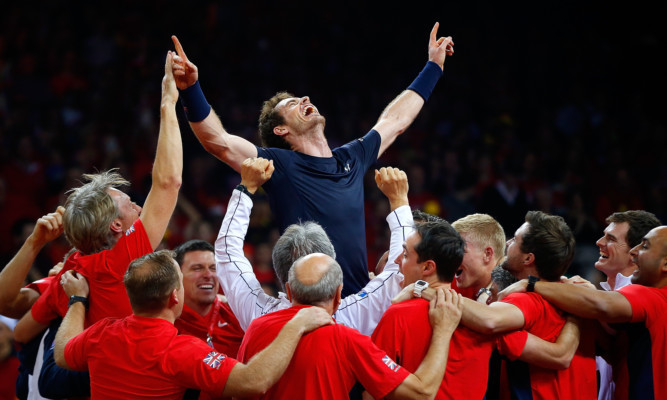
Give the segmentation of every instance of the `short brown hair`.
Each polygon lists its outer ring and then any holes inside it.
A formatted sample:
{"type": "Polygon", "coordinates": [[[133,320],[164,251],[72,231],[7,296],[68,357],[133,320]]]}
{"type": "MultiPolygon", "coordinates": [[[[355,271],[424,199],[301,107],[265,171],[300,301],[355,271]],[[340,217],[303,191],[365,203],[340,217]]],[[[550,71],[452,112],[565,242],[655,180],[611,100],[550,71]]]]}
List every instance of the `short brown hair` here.
{"type": "Polygon", "coordinates": [[[113,169],[108,171],[96,174],[84,174],[83,179],[89,182],[70,191],[65,206],[66,210],[63,219],[64,232],[71,245],[79,250],[84,254],[91,254],[114,247],[115,239],[109,225],[120,216],[117,206],[108,192],[109,189],[130,185],[117,171],[113,169]]]}
{"type": "Polygon", "coordinates": [[[275,134],[272,130],[279,125],[284,124],[284,118],[276,108],[277,104],[283,100],[288,98],[295,97],[292,93],[282,91],[284,92],[279,92],[271,98],[263,103],[259,119],[258,129],[262,144],[265,147],[271,147],[291,150],[291,145],[280,136],[275,134]]]}
{"type": "Polygon", "coordinates": [[[557,281],[568,269],[574,256],[575,246],[575,239],[571,230],[562,217],[548,214],[538,211],[530,211],[526,214],[525,221],[529,224],[529,228],[522,238],[521,251],[525,253],[533,253],[535,260],[534,262],[540,278],[550,281],[557,281]]]}
{"type": "Polygon", "coordinates": [[[140,312],[157,312],[167,307],[169,298],[174,289],[180,289],[180,280],[179,275],[174,257],[174,252],[170,250],[161,250],[144,255],[134,260],[130,264],[124,276],[124,283],[132,308],[135,313],[140,312]]]}
{"type": "Polygon", "coordinates": [[[629,247],[632,248],[640,244],[644,236],[652,229],[661,225],[661,221],[652,213],[641,210],[630,210],[622,212],[616,212],[605,219],[606,224],[627,222],[629,226],[628,232],[626,236],[626,241],[629,247]]]}

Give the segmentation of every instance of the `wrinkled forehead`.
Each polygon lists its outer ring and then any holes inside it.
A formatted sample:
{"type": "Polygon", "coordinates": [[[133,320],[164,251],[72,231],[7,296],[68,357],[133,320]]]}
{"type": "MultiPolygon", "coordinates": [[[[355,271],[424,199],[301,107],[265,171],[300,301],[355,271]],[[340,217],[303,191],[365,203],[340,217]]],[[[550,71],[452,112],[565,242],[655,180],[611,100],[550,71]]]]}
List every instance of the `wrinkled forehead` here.
{"type": "Polygon", "coordinates": [[[297,102],[301,99],[300,98],[294,97],[290,97],[280,101],[276,106],[275,108],[278,110],[285,108],[288,104],[290,102],[295,101],[293,102],[297,102]]]}

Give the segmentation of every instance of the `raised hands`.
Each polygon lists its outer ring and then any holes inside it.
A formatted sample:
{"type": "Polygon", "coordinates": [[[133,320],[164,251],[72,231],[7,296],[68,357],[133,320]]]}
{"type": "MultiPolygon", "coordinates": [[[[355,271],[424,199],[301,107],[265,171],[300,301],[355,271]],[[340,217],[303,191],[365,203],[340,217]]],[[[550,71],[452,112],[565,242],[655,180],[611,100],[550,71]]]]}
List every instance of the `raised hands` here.
{"type": "Polygon", "coordinates": [[[183,90],[195,84],[198,79],[198,69],[187,57],[180,42],[176,36],[172,35],[172,40],[174,44],[177,54],[174,55],[173,60],[174,61],[173,72],[176,83],[179,90],[183,90]]]}
{"type": "Polygon", "coordinates": [[[275,168],[273,164],[273,160],[270,161],[260,157],[258,158],[254,157],[252,158],[248,158],[244,160],[241,166],[241,185],[244,185],[251,194],[254,194],[257,189],[264,183],[269,180],[275,168]]]}
{"type": "Polygon", "coordinates": [[[428,49],[429,61],[433,61],[439,65],[441,69],[443,68],[446,56],[451,56],[454,52],[454,43],[451,36],[437,38],[437,32],[440,24],[436,22],[430,34],[428,49]]]}
{"type": "Polygon", "coordinates": [[[67,270],[61,277],[60,282],[64,290],[68,297],[75,296],[88,297],[89,291],[89,286],[85,277],[71,270],[67,270]]]}
{"type": "Polygon", "coordinates": [[[405,205],[409,205],[408,196],[407,196],[409,187],[406,173],[398,168],[384,167],[379,170],[375,170],[375,180],[378,187],[390,202],[391,209],[392,211],[401,206],[405,205]]]}
{"type": "Polygon", "coordinates": [[[38,245],[42,246],[51,241],[59,237],[64,232],[63,223],[63,216],[65,212],[65,208],[59,205],[55,212],[50,213],[38,219],[31,235],[32,237],[38,245]]]}
{"type": "Polygon", "coordinates": [[[165,74],[162,81],[162,105],[168,105],[173,106],[177,102],[179,95],[175,82],[174,73],[173,75],[174,58],[177,55],[172,51],[168,51],[165,63],[165,74]]]}

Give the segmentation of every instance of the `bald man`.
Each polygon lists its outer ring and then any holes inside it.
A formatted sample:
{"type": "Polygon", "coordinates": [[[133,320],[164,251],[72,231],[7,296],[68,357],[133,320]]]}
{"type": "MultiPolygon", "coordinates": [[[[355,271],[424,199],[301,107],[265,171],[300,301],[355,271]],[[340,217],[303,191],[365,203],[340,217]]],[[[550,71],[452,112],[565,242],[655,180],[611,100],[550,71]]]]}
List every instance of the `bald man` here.
{"type": "MultiPolygon", "coordinates": [[[[371,342],[370,338],[351,328],[338,324],[323,328],[304,337],[300,341],[294,356],[283,377],[266,393],[265,398],[318,398],[347,399],[350,390],[357,380],[376,398],[388,397],[413,398],[434,396],[444,376],[450,339],[460,320],[461,310],[461,297],[452,291],[439,289],[435,300],[431,301],[429,308],[429,319],[433,328],[432,340],[425,358],[413,375],[404,369],[371,342]]],[[[286,290],[293,307],[271,313],[254,320],[248,328],[239,352],[239,360],[250,359],[272,341],[283,325],[299,310],[312,306],[324,308],[329,314],[334,314],[340,303],[343,284],[343,274],[339,264],[329,256],[318,252],[299,258],[290,269],[286,290]]]]}
{"type": "MultiPolygon", "coordinates": [[[[534,291],[556,306],[569,313],[606,322],[626,322],[635,323],[631,333],[628,361],[629,385],[629,398],[664,398],[667,393],[667,362],[664,356],[667,352],[667,320],[663,317],[667,309],[667,226],[663,225],[650,230],[630,252],[631,259],[637,267],[632,275],[632,284],[615,291],[602,291],[576,285],[541,281],[534,284],[534,291]]],[[[504,294],[526,291],[528,280],[524,279],[511,286],[504,294]]]]}

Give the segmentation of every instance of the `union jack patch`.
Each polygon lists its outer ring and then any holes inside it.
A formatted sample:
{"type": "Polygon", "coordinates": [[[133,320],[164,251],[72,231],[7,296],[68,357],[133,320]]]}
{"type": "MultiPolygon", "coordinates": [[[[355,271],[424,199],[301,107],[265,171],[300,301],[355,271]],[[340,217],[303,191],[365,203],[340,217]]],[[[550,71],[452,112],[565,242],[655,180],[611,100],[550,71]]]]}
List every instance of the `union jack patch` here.
{"type": "Polygon", "coordinates": [[[135,230],[135,228],[133,224],[127,231],[126,229],[125,235],[128,236],[134,232],[135,230]]]}
{"type": "Polygon", "coordinates": [[[399,365],[387,355],[385,355],[382,360],[389,368],[390,369],[395,372],[400,368],[400,365],[399,365]]]}
{"type": "Polygon", "coordinates": [[[221,354],[214,351],[211,351],[203,360],[203,362],[207,365],[213,368],[218,369],[222,362],[226,357],[224,354],[221,354]]]}

